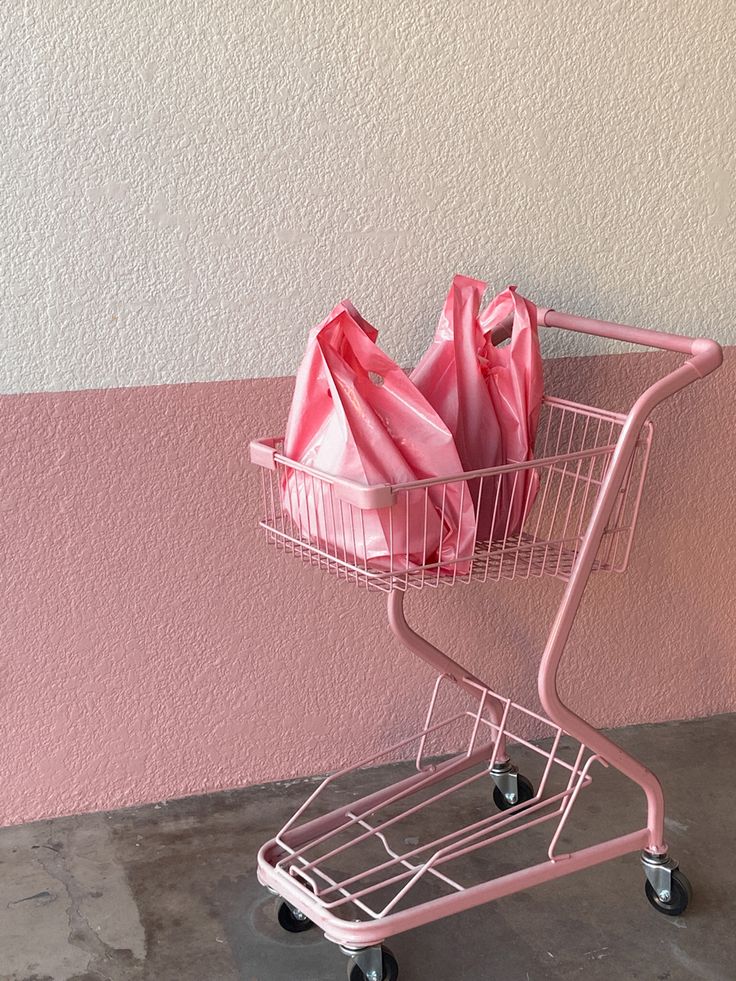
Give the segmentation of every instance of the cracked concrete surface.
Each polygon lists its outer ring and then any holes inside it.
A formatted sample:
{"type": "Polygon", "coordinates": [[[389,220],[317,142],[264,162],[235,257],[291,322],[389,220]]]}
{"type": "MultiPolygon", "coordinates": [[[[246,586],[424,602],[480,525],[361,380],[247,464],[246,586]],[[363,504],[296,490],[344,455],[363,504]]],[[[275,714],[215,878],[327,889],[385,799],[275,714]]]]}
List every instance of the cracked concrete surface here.
{"type": "MultiPolygon", "coordinates": [[[[274,902],[254,880],[255,852],[314,788],[312,780],[262,786],[121,811],[64,818],[0,830],[0,981],[335,981],[344,977],[345,957],[316,931],[299,935],[284,934],[275,921],[274,902]]],[[[696,888],[693,905],[680,920],[655,914],[643,898],[643,875],[634,855],[391,939],[404,981],[430,977],[443,981],[630,981],[734,981],[736,941],[732,927],[736,872],[730,860],[734,835],[734,789],[728,778],[736,745],[736,714],[686,722],[617,729],[615,738],[651,766],[663,781],[668,803],[667,832],[672,851],[696,888]]],[[[643,812],[640,792],[614,772],[601,770],[576,807],[574,833],[589,841],[629,830],[643,812]]],[[[489,876],[532,861],[533,832],[515,839],[519,851],[474,858],[476,874],[489,876]]],[[[388,776],[385,768],[355,774],[346,789],[351,796],[374,790],[388,776]]],[[[460,803],[466,815],[487,810],[487,790],[475,784],[460,803]]],[[[406,843],[414,843],[433,828],[422,827],[406,843]]],[[[451,819],[457,799],[436,820],[451,819]]],[[[530,762],[517,753],[522,769],[530,762]]]]}
{"type": "Polygon", "coordinates": [[[142,979],[145,954],[145,935],[123,865],[115,858],[109,816],[95,814],[2,830],[2,876],[0,880],[0,922],[5,943],[0,958],[2,979],[73,981],[102,978],[142,979]]]}

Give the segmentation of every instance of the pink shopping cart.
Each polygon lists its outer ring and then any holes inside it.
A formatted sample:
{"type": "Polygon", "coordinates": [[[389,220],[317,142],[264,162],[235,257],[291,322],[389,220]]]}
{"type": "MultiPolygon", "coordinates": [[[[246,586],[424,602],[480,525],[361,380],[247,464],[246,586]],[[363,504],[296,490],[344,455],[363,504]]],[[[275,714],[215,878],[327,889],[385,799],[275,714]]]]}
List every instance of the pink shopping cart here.
{"type": "MultiPolygon", "coordinates": [[[[316,925],[347,954],[349,981],[397,981],[399,967],[384,941],[398,933],[634,851],[641,851],[647,898],[656,910],[675,917],[684,911],[691,896],[690,884],[669,854],[664,837],[664,799],[657,776],[563,704],[557,689],[558,668],[587,582],[592,572],[623,572],[627,567],[651,444],[650,413],[660,402],[719,367],[723,355],[718,343],[567,315],[539,308],[539,324],[684,354],[688,360],[647,389],[626,415],[554,398],[544,398],[534,461],[396,486],[363,486],[312,470],[283,456],[278,438],[251,442],[251,460],[262,469],[264,519],[260,521],[269,543],[357,586],[386,592],[391,630],[409,650],[438,671],[423,729],[380,754],[325,779],[275,837],[263,846],[258,857],[258,880],[279,897],[278,919],[283,928],[296,933],[316,925]],[[533,711],[496,692],[414,631],[404,618],[404,597],[409,588],[551,576],[566,583],[539,667],[538,689],[542,712],[533,711]],[[424,562],[394,553],[388,568],[379,570],[357,557],[368,554],[361,537],[364,509],[384,508],[390,531],[395,515],[406,516],[437,499],[437,486],[459,483],[478,502],[493,502],[491,534],[483,540],[470,534],[474,546],[449,567],[425,550],[424,562]],[[579,794],[592,783],[595,765],[611,766],[643,788],[649,808],[645,827],[565,854],[559,850],[561,836],[579,794]],[[489,879],[468,882],[475,853],[530,829],[544,833],[539,863],[489,879]],[[423,815],[490,775],[496,809],[476,820],[458,806],[456,824],[428,842],[418,835],[423,815]],[[415,772],[358,800],[339,796],[340,778],[364,766],[416,756],[415,772]],[[512,494],[523,494],[521,528],[503,527],[510,482],[512,494]],[[519,772],[509,753],[516,745],[539,764],[535,782],[519,772]],[[429,750],[436,738],[463,749],[449,758],[434,759],[429,750]],[[297,527],[291,515],[311,513],[312,527],[297,527]],[[537,472],[538,482],[525,479],[530,467],[537,472]],[[302,510],[299,495],[314,505],[302,510]]],[[[497,329],[494,344],[505,340],[504,326],[497,329]]]]}

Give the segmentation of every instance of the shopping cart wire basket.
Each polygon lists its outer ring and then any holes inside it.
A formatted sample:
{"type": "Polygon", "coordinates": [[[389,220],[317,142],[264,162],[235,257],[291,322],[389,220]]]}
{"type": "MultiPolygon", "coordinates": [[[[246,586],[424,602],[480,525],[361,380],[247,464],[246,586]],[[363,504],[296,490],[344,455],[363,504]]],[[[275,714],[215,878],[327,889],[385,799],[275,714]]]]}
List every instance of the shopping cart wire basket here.
{"type": "MultiPolygon", "coordinates": [[[[348,955],[350,981],[396,981],[399,965],[383,942],[400,932],[634,851],[641,851],[647,898],[659,912],[679,916],[690,901],[690,884],[669,855],[664,836],[664,799],[657,776],[563,704],[557,689],[558,668],[588,579],[592,572],[623,572],[627,567],[643,490],[652,437],[651,411],[662,401],[720,366],[723,352],[717,343],[538,309],[538,324],[684,354],[688,360],[649,387],[625,415],[547,396],[542,403],[534,460],[474,472],[395,485],[366,486],[317,471],[285,457],[281,438],[253,440],[250,460],[261,468],[263,527],[267,540],[277,548],[357,586],[387,593],[389,624],[399,642],[437,671],[424,725],[416,734],[326,779],[258,856],[258,877],[279,899],[278,918],[284,928],[295,933],[316,925],[348,955]],[[410,589],[543,576],[566,583],[538,670],[538,692],[544,715],[495,691],[413,630],[404,616],[404,596],[410,589]],[[580,792],[592,782],[594,765],[612,766],[645,790],[648,822],[638,830],[568,853],[560,851],[560,838],[580,792]],[[538,864],[483,881],[468,881],[468,860],[474,853],[533,828],[547,828],[546,854],[538,864]],[[447,488],[454,484],[473,498],[475,509],[459,507],[460,520],[483,510],[492,516],[483,539],[475,528],[458,528],[459,551],[450,557],[426,536],[430,508],[439,508],[442,528],[447,488]],[[457,824],[428,842],[415,833],[426,815],[490,774],[496,810],[474,821],[458,806],[457,824]],[[342,778],[362,767],[410,756],[416,760],[413,774],[362,798],[329,809],[342,778]],[[367,509],[380,509],[391,547],[384,562],[370,559],[363,515],[367,509]],[[509,750],[521,746],[539,762],[535,783],[519,772],[509,750]],[[443,736],[463,750],[438,762],[427,751],[443,736]],[[446,691],[461,691],[467,703],[460,711],[446,691]]],[[[507,337],[504,324],[494,332],[494,344],[507,337]]]]}

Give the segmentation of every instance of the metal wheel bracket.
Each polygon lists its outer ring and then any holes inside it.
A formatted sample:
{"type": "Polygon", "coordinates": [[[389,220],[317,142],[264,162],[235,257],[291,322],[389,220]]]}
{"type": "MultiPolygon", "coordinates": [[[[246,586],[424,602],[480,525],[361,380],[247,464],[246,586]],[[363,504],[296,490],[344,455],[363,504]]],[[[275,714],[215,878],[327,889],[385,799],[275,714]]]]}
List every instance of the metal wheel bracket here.
{"type": "Polygon", "coordinates": [[[305,914],[295,906],[286,900],[284,901],[286,905],[296,920],[302,922],[308,921],[307,915],[305,914]]]}
{"type": "Polygon", "coordinates": [[[510,761],[506,761],[503,763],[494,765],[489,771],[491,777],[495,785],[499,791],[510,804],[516,804],[519,798],[518,781],[518,768],[512,765],[510,761]]]}
{"type": "Polygon", "coordinates": [[[340,948],[342,952],[353,959],[363,973],[367,981],[383,981],[383,948],[381,944],[375,946],[359,949],[352,949],[344,947],[340,948]]]}
{"type": "Polygon", "coordinates": [[[676,861],[665,854],[657,855],[644,851],[641,856],[641,860],[647,879],[663,903],[669,902],[672,896],[672,873],[680,867],[676,861]]]}

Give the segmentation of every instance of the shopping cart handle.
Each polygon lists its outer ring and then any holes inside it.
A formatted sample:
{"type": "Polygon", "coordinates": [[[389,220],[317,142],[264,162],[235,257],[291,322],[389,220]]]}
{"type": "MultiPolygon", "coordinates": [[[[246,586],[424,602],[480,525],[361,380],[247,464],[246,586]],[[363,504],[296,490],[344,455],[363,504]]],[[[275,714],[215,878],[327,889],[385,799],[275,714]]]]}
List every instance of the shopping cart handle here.
{"type": "Polygon", "coordinates": [[[721,346],[713,340],[706,338],[692,338],[679,334],[668,333],[560,313],[551,308],[537,307],[538,323],[545,326],[603,337],[643,346],[690,355],[689,363],[701,378],[718,368],[722,362],[723,356],[721,346]]]}

